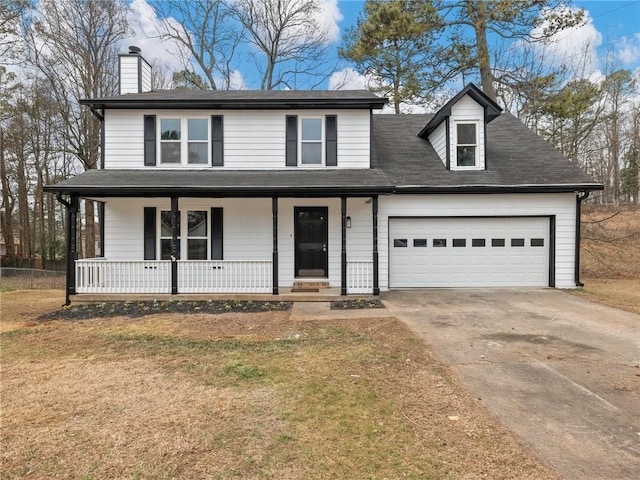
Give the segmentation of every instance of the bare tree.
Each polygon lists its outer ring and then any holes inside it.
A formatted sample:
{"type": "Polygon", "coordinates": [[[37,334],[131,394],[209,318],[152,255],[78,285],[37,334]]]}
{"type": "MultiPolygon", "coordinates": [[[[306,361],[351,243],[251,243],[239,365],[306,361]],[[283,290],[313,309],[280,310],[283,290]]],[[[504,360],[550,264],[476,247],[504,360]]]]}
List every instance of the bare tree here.
{"type": "Polygon", "coordinates": [[[239,24],[232,19],[231,13],[225,0],[192,0],[188,2],[181,0],[160,0],[152,3],[162,20],[162,30],[159,38],[176,42],[189,57],[181,59],[186,67],[183,76],[186,80],[198,78],[198,81],[184,83],[192,87],[210,89],[229,88],[234,65],[236,50],[242,38],[242,30],[239,24]],[[192,61],[196,63],[197,69],[192,71],[192,61]],[[175,21],[174,16],[179,18],[180,22],[175,21]]]}
{"type": "Polygon", "coordinates": [[[21,38],[21,33],[22,21],[25,17],[25,13],[30,6],[31,0],[0,0],[0,57],[3,63],[11,57],[17,61],[22,49],[18,48],[22,45],[21,38]]]}
{"type": "MultiPolygon", "coordinates": [[[[55,102],[59,107],[59,114],[62,124],[65,150],[75,156],[86,170],[98,167],[100,155],[100,121],[85,108],[80,108],[79,100],[83,98],[95,98],[115,93],[117,89],[117,43],[127,34],[126,5],[123,0],[43,0],[37,5],[40,10],[30,38],[30,59],[48,84],[48,88],[55,102]]],[[[92,202],[86,202],[85,208],[86,220],[86,256],[95,256],[94,206],[92,202]]]]}
{"type": "Polygon", "coordinates": [[[247,31],[249,44],[256,50],[255,56],[258,70],[261,76],[260,89],[267,90],[283,87],[295,88],[302,76],[307,81],[319,77],[326,78],[332,70],[327,71],[325,64],[330,40],[329,29],[319,21],[320,5],[318,0],[235,0],[232,4],[233,13],[247,31]]]}
{"type": "Polygon", "coordinates": [[[5,245],[6,255],[11,259],[15,252],[13,224],[13,213],[15,202],[11,192],[11,188],[7,166],[7,160],[5,156],[6,145],[5,140],[5,125],[12,114],[11,102],[14,92],[18,87],[15,81],[15,75],[7,71],[5,67],[0,66],[0,175],[2,190],[2,232],[5,245]]]}

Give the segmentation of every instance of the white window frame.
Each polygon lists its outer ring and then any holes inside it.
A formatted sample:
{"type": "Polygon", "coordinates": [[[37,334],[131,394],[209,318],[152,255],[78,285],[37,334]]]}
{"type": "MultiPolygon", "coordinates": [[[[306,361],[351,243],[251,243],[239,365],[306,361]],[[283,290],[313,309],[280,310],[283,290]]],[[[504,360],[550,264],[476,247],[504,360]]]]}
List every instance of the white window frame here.
{"type": "Polygon", "coordinates": [[[477,120],[457,120],[453,122],[453,161],[451,165],[451,170],[476,170],[480,169],[480,146],[479,142],[480,128],[480,122],[477,120]],[[475,160],[474,165],[464,166],[458,165],[458,146],[475,146],[475,160]],[[475,125],[475,134],[476,140],[475,144],[458,144],[458,125],[475,125]]]}
{"type": "MultiPolygon", "coordinates": [[[[158,117],[157,128],[157,144],[158,166],[165,168],[178,168],[182,167],[199,168],[211,168],[211,156],[211,121],[209,116],[195,115],[181,116],[183,115],[166,115],[158,117]],[[188,128],[188,120],[203,120],[207,122],[207,138],[206,143],[207,159],[207,163],[189,163],[188,153],[189,149],[188,128]],[[181,128],[180,132],[181,136],[180,141],[180,163],[166,163],[162,162],[162,142],[178,142],[174,141],[162,140],[162,120],[179,120],[181,128]]],[[[192,141],[194,142],[205,143],[203,139],[202,141],[192,141]]]]}
{"type": "Polygon", "coordinates": [[[298,167],[309,168],[318,168],[325,167],[326,161],[326,124],[324,116],[305,116],[299,118],[298,125],[298,167]],[[302,158],[302,147],[303,143],[320,143],[321,147],[321,162],[317,164],[303,163],[302,158]],[[302,137],[302,125],[304,120],[319,120],[321,128],[321,139],[319,140],[307,141],[305,142],[302,137]]]}
{"type": "MultiPolygon", "coordinates": [[[[206,215],[207,229],[206,235],[207,244],[206,248],[207,256],[202,261],[211,259],[211,207],[201,206],[191,206],[187,207],[182,207],[178,210],[180,215],[180,235],[178,238],[180,245],[180,249],[179,256],[180,260],[188,260],[188,239],[201,239],[205,237],[189,237],[188,232],[188,211],[204,211],[206,215]]],[[[170,209],[157,208],[157,225],[158,225],[156,237],[156,247],[158,254],[157,258],[162,260],[162,240],[171,238],[172,237],[162,236],[162,212],[172,213],[170,209]]]]}

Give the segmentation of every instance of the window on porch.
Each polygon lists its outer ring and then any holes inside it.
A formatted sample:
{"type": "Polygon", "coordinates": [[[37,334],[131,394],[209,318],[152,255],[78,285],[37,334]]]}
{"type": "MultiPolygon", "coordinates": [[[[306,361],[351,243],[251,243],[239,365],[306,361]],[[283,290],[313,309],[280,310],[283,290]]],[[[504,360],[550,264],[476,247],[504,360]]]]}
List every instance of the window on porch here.
{"type": "MultiPolygon", "coordinates": [[[[178,225],[178,236],[177,259],[184,258],[191,260],[208,260],[208,245],[209,235],[207,215],[207,210],[190,210],[186,212],[186,218],[183,218],[182,214],[179,210],[178,214],[180,221],[178,225]],[[187,229],[186,248],[186,252],[182,252],[181,224],[186,222],[187,229]]],[[[171,211],[160,211],[160,244],[161,260],[167,260],[171,259],[171,244],[172,238],[171,211]]]]}

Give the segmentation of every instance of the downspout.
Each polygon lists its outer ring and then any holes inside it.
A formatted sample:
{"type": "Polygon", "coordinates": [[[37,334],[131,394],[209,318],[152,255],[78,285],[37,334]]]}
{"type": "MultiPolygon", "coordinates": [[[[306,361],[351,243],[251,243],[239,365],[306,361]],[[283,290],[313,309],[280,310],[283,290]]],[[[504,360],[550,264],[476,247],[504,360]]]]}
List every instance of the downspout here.
{"type": "Polygon", "coordinates": [[[574,278],[576,287],[582,287],[585,285],[580,280],[580,260],[581,238],[581,207],[582,201],[589,197],[590,191],[586,191],[584,192],[579,192],[576,198],[576,221],[575,244],[574,278]]]}

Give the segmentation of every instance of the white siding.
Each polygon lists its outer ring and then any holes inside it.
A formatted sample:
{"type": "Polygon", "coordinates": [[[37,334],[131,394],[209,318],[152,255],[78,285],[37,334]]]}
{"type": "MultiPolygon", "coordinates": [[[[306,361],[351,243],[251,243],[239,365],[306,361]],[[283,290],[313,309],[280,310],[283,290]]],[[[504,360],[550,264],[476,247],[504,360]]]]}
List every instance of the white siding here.
{"type": "MultiPolygon", "coordinates": [[[[450,127],[450,147],[451,169],[455,170],[462,167],[456,167],[456,156],[457,152],[456,147],[456,122],[470,121],[477,122],[477,133],[479,164],[476,169],[480,170],[484,170],[485,166],[485,138],[484,111],[483,107],[466,94],[451,108],[450,127]]],[[[464,167],[464,169],[472,169],[469,167],[464,167]]]]}
{"type": "MultiPolygon", "coordinates": [[[[200,111],[176,110],[154,111],[132,110],[107,110],[105,117],[105,168],[123,169],[132,168],[144,168],[143,127],[143,115],[148,114],[156,114],[160,118],[206,118],[211,115],[224,115],[224,165],[223,169],[286,169],[285,162],[285,115],[314,116],[337,115],[338,141],[338,168],[370,168],[370,151],[369,110],[312,110],[284,111],[236,110],[200,111]]],[[[181,168],[167,165],[162,168],[181,168]]]]}
{"type": "Polygon", "coordinates": [[[152,69],[148,62],[143,58],[141,60],[141,70],[140,74],[142,75],[142,88],[141,92],[148,92],[152,90],[151,77],[152,69]]]}
{"type": "Polygon", "coordinates": [[[428,137],[429,141],[440,158],[444,165],[446,165],[446,122],[443,121],[428,137]]]}
{"type": "Polygon", "coordinates": [[[449,217],[472,216],[526,216],[536,215],[541,216],[556,215],[556,246],[555,285],[559,288],[575,288],[574,276],[575,246],[575,194],[567,194],[451,195],[397,195],[380,197],[379,220],[379,240],[380,286],[383,291],[389,288],[389,257],[389,217],[434,216],[449,217]]]}
{"type": "Polygon", "coordinates": [[[347,228],[347,257],[348,261],[371,261],[373,257],[373,234],[372,205],[366,203],[367,198],[349,198],[347,201],[347,216],[351,218],[351,228],[347,228]]]}
{"type": "Polygon", "coordinates": [[[138,64],[139,57],[132,55],[122,55],[119,57],[120,65],[120,94],[139,93],[138,74],[139,65],[138,64]]]}

